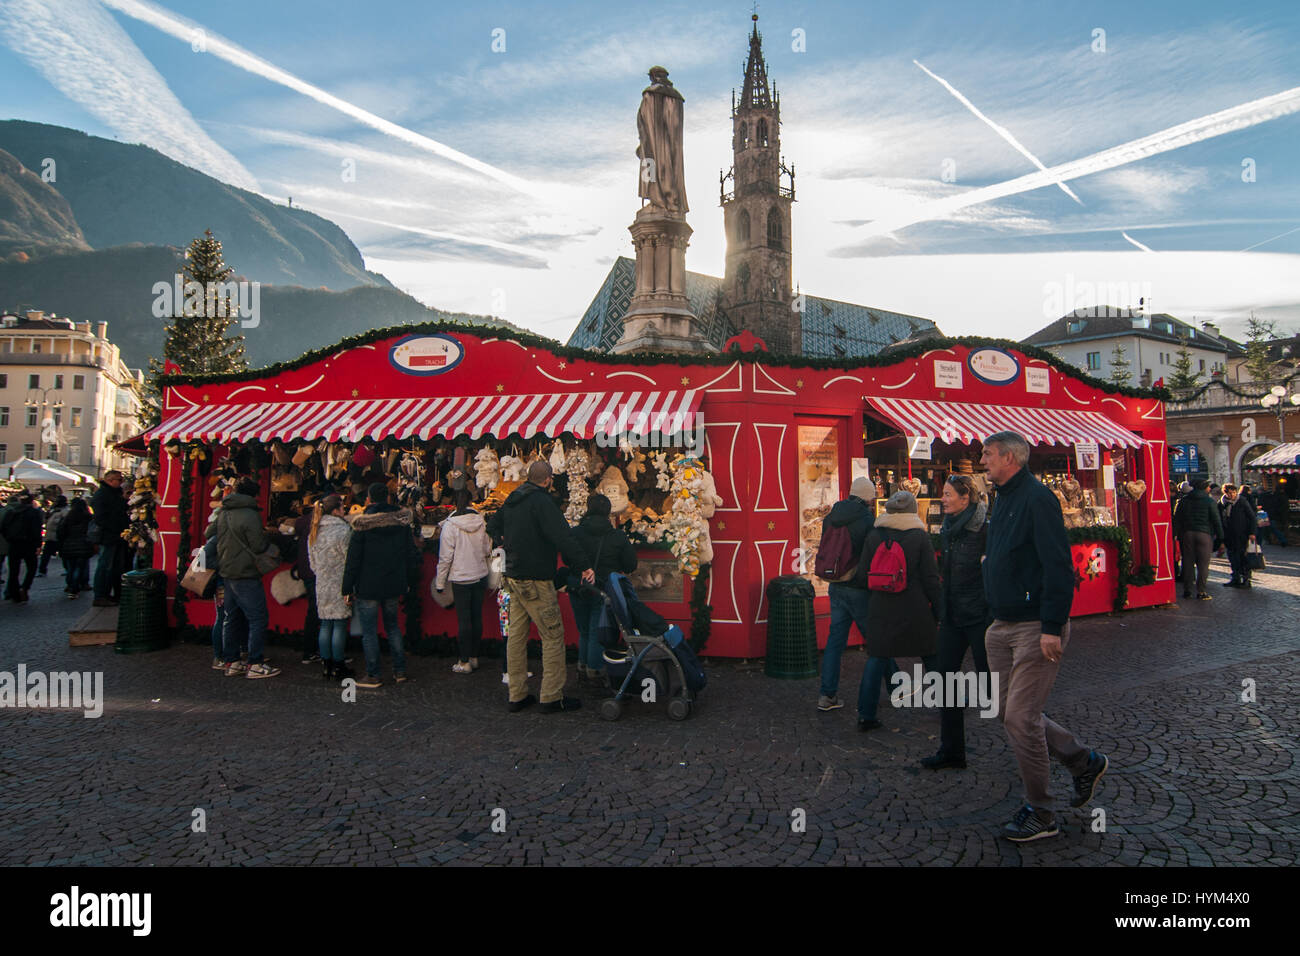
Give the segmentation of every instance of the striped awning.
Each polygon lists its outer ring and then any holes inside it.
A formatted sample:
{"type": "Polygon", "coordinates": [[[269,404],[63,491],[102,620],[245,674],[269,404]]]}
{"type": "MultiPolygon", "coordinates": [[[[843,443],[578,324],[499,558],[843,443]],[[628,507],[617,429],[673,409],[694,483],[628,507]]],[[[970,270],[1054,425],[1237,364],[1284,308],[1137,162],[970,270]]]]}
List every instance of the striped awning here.
{"type": "Polygon", "coordinates": [[[1032,445],[1066,445],[1095,442],[1102,447],[1139,447],[1146,443],[1140,437],[1095,411],[971,404],[885,397],[866,396],[866,401],[873,412],[908,436],[927,437],[951,444],[959,442],[968,444],[1000,431],[1016,431],[1032,445]]]}
{"type": "Polygon", "coordinates": [[[612,436],[625,432],[668,434],[692,427],[702,397],[695,389],[646,392],[595,392],[390,399],[206,406],[188,410],[146,432],[146,440],[262,441],[294,439],[340,441],[445,437],[504,438],[515,433],[526,439],[539,434],[552,437],[567,433],[589,440],[599,432],[612,436]]]}
{"type": "Polygon", "coordinates": [[[1269,469],[1275,472],[1287,472],[1300,470],[1300,442],[1292,442],[1275,446],[1263,454],[1249,462],[1243,464],[1242,468],[1261,469],[1269,469]]]}

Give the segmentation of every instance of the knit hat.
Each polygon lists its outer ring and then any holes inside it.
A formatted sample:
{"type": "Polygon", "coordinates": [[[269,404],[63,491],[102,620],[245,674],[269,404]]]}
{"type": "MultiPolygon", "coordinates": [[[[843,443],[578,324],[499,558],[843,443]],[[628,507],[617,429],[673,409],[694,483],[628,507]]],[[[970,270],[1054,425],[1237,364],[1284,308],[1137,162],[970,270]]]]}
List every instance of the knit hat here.
{"type": "Polygon", "coordinates": [[[917,502],[915,496],[904,490],[900,490],[892,495],[886,502],[886,512],[892,514],[917,513],[917,502]]]}
{"type": "Polygon", "coordinates": [[[866,477],[859,477],[853,480],[850,490],[850,496],[869,502],[876,498],[876,488],[873,482],[866,477]]]}
{"type": "Polygon", "coordinates": [[[1189,482],[1185,480],[1180,484],[1178,489],[1180,493],[1187,493],[1192,490],[1192,486],[1189,482]]]}

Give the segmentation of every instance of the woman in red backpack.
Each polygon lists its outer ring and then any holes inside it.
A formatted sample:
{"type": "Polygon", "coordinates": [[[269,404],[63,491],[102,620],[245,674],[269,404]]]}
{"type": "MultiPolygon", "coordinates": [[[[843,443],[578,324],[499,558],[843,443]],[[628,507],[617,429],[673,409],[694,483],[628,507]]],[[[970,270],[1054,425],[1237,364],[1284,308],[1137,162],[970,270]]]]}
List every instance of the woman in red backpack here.
{"type": "Polygon", "coordinates": [[[941,593],[937,564],[929,534],[917,513],[917,501],[911,493],[900,490],[886,501],[886,513],[876,519],[864,549],[869,558],[868,587],[870,591],[866,645],[869,656],[860,686],[858,706],[858,729],[865,731],[882,726],[875,716],[882,684],[897,668],[893,658],[898,656],[923,657],[936,652],[941,593]]]}

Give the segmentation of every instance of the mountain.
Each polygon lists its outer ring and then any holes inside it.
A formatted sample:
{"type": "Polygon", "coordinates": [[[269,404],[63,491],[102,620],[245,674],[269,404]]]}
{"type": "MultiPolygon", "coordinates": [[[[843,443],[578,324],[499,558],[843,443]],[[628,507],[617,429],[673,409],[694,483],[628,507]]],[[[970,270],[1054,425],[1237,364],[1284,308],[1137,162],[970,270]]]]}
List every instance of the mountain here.
{"type": "MultiPolygon", "coordinates": [[[[147,368],[149,356],[160,356],[163,330],[169,320],[153,317],[154,283],[170,280],[180,269],[183,251],[175,248],[135,245],[92,251],[72,251],[25,261],[0,261],[0,311],[41,310],[78,320],[108,321],[110,339],[121,348],[124,361],[131,367],[147,368]]],[[[436,320],[463,321],[514,328],[495,318],[432,310],[405,293],[390,286],[359,286],[343,291],[265,285],[260,288],[259,325],[242,329],[250,366],[257,367],[289,359],[368,329],[436,320]]]]}
{"type": "Polygon", "coordinates": [[[8,152],[0,149],[0,259],[21,250],[31,257],[56,249],[86,250],[90,248],[67,201],[55,190],[8,152]]]}
{"type": "Polygon", "coordinates": [[[183,248],[209,228],[222,242],[226,261],[248,279],[266,283],[342,290],[362,285],[392,287],[384,276],[366,270],[359,251],[339,226],[313,213],[280,205],[251,192],[227,184],[177,162],[148,147],[116,142],[62,127],[18,120],[0,121],[0,146],[30,170],[53,169],[52,187],[62,196],[80,228],[80,243],[70,238],[66,247],[103,249],[134,244],[183,248]]]}

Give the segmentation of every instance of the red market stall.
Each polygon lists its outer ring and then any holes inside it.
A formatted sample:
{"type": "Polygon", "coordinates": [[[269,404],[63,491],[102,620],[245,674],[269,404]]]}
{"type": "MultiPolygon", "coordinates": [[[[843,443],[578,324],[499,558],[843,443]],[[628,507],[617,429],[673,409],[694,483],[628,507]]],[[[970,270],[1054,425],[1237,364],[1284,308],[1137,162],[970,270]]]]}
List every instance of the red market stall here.
{"type": "MultiPolygon", "coordinates": [[[[593,490],[608,494],[639,549],[638,590],[649,605],[682,628],[712,657],[762,657],[766,639],[765,584],[779,575],[811,572],[823,516],[859,473],[873,477],[883,491],[912,487],[937,531],[937,493],[948,471],[978,472],[979,440],[1002,428],[1021,431],[1035,448],[1029,467],[1060,496],[1077,566],[1074,615],[1168,603],[1174,597],[1163,404],[1156,395],[1084,379],[1050,356],[987,340],[939,340],[871,360],[776,360],[745,334],[720,356],[614,356],[571,349],[532,336],[482,327],[434,324],[375,331],[270,368],[225,376],[167,378],[162,423],[142,436],[159,469],[153,565],[167,573],[173,624],[210,625],[214,606],[175,588],[202,536],[217,488],[236,472],[258,477],[269,524],[279,528],[306,492],[386,480],[416,517],[427,557],[423,580],[406,605],[408,642],[418,651],[456,633],[455,614],[431,600],[438,531],[453,487],[464,481],[486,511],[499,506],[529,460],[540,455],[558,467],[557,497],[574,523],[593,490]]],[[[268,597],[273,632],[301,630],[306,601],[281,604],[268,597]]],[[[821,639],[829,621],[825,585],[814,579],[821,639]]],[[[567,632],[577,641],[565,600],[567,632]]]]}

